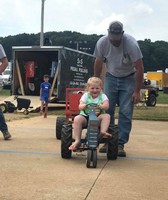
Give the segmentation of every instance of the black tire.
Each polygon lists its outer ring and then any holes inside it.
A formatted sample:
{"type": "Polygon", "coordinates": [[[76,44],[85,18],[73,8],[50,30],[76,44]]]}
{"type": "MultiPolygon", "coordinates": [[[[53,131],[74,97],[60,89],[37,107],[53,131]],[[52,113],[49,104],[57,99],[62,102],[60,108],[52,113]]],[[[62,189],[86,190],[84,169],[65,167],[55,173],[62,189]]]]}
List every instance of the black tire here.
{"type": "Polygon", "coordinates": [[[156,101],[156,95],[154,94],[149,94],[148,98],[146,102],[147,107],[148,106],[150,106],[154,107],[156,104],[157,99],[156,101]]]}
{"type": "Polygon", "coordinates": [[[14,104],[10,102],[8,105],[8,109],[7,107],[9,113],[13,113],[16,109],[15,105],[14,104]]]}
{"type": "Polygon", "coordinates": [[[60,139],[59,140],[61,139],[61,135],[62,127],[66,120],[66,118],[64,117],[57,117],[56,122],[56,127],[55,131],[56,129],[55,135],[56,133],[56,139],[60,139]]]}
{"type": "Polygon", "coordinates": [[[67,159],[71,158],[72,152],[73,151],[69,150],[69,147],[72,143],[72,124],[64,123],[62,127],[61,138],[61,154],[62,158],[66,158],[67,159]]]}
{"type": "Polygon", "coordinates": [[[0,107],[3,113],[6,113],[8,109],[7,105],[5,103],[1,103],[3,104],[0,104],[0,107]]]}
{"type": "Polygon", "coordinates": [[[93,149],[95,150],[92,150],[92,155],[93,153],[92,157],[93,155],[92,166],[94,168],[98,167],[97,166],[97,149],[93,149]]]}
{"type": "Polygon", "coordinates": [[[116,160],[118,155],[118,126],[116,125],[112,126],[110,126],[108,131],[111,135],[112,133],[112,138],[108,139],[107,152],[107,159],[110,160],[116,160]]]}
{"type": "Polygon", "coordinates": [[[27,109],[22,112],[26,115],[30,114],[29,113],[29,111],[27,109]]]}
{"type": "Polygon", "coordinates": [[[92,150],[88,149],[87,152],[86,165],[87,168],[90,168],[91,167],[92,159],[92,150]]]}
{"type": "Polygon", "coordinates": [[[92,168],[90,167],[95,168],[97,167],[97,150],[95,149],[88,149],[87,151],[87,155],[86,166],[88,168],[92,168]]]}
{"type": "Polygon", "coordinates": [[[19,95],[22,95],[22,92],[20,87],[16,89],[18,90],[15,92],[19,95]]]}

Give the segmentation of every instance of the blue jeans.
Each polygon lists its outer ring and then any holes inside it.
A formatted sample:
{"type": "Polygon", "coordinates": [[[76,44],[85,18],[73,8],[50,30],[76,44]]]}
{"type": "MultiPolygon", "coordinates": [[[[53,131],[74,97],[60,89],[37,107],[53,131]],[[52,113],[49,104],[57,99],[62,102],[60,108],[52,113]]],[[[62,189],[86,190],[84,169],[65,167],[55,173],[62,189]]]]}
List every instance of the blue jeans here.
{"type": "Polygon", "coordinates": [[[0,107],[0,131],[4,131],[8,130],[7,124],[6,124],[3,112],[2,111],[0,107]]]}
{"type": "Polygon", "coordinates": [[[129,138],[129,136],[132,126],[132,120],[133,110],[134,104],[132,100],[132,95],[134,91],[135,87],[135,74],[130,75],[130,76],[119,78],[115,77],[108,73],[106,73],[105,86],[105,93],[109,99],[109,104],[110,104],[109,108],[107,112],[110,114],[111,118],[111,125],[114,125],[115,121],[114,116],[116,104],[119,104],[119,114],[118,123],[119,137],[118,144],[124,146],[124,144],[128,142],[129,138]]]}

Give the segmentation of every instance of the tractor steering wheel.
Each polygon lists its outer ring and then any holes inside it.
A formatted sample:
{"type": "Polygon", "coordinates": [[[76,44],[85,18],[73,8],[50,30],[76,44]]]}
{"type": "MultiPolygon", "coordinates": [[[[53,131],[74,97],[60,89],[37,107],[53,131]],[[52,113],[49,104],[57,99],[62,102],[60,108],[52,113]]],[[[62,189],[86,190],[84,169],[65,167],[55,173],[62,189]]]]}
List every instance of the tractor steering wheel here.
{"type": "Polygon", "coordinates": [[[99,115],[101,113],[101,109],[97,107],[99,106],[95,103],[90,103],[86,105],[86,109],[84,111],[85,114],[88,115],[92,112],[93,112],[97,115],[99,115]]]}

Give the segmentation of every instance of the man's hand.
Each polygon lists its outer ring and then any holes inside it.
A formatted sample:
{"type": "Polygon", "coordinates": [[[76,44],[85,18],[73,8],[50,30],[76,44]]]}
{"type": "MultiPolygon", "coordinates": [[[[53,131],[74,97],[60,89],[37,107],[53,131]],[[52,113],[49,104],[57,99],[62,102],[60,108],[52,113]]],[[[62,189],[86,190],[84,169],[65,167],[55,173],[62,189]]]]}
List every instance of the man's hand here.
{"type": "Polygon", "coordinates": [[[133,104],[137,104],[140,100],[140,91],[139,93],[135,92],[134,92],[132,96],[132,101],[135,103],[133,104]]]}

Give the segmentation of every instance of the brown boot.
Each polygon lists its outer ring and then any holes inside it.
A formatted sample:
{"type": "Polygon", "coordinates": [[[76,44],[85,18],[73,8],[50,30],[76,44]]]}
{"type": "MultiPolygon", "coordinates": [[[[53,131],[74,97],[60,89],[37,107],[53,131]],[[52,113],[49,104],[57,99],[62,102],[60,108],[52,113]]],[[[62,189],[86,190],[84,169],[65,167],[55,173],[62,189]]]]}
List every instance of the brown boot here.
{"type": "Polygon", "coordinates": [[[104,144],[99,150],[100,153],[106,153],[107,151],[107,144],[104,144]]]}
{"type": "Polygon", "coordinates": [[[7,140],[11,138],[11,135],[8,130],[4,130],[6,131],[2,131],[3,137],[4,135],[4,140],[7,140]]]}
{"type": "Polygon", "coordinates": [[[124,150],[124,146],[120,145],[118,147],[118,157],[126,157],[126,151],[124,150]]]}

